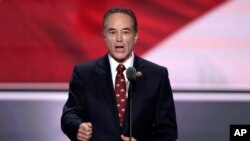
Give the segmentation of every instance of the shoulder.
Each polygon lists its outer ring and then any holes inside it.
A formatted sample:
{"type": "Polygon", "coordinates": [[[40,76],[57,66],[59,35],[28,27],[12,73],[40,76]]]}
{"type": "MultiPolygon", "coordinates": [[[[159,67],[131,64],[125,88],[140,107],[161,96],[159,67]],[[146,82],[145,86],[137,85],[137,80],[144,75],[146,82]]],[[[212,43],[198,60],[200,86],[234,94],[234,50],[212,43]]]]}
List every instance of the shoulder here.
{"type": "Polygon", "coordinates": [[[92,60],[78,64],[76,64],[74,68],[74,72],[78,72],[78,73],[87,75],[95,69],[97,68],[97,66],[105,64],[106,60],[107,60],[107,56],[105,54],[105,56],[92,60]]]}
{"type": "Polygon", "coordinates": [[[168,75],[168,71],[167,67],[163,66],[160,65],[145,59],[144,59],[140,57],[136,57],[136,59],[138,59],[139,66],[140,64],[144,69],[145,70],[149,73],[156,74],[163,74],[168,75]]]}

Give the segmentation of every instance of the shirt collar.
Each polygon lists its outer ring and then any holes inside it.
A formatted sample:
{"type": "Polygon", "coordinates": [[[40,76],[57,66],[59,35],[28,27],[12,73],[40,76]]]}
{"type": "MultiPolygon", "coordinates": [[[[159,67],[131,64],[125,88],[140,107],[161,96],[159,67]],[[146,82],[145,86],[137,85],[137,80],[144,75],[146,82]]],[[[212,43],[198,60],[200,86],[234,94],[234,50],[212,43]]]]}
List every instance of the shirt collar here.
{"type": "MultiPolygon", "coordinates": [[[[115,60],[112,58],[110,54],[108,54],[108,56],[110,64],[111,70],[112,72],[116,72],[116,70],[117,66],[121,63],[119,63],[115,60]]],[[[127,60],[122,64],[124,65],[126,69],[133,66],[134,58],[134,54],[132,51],[132,55],[127,59],[129,60],[127,60]]]]}

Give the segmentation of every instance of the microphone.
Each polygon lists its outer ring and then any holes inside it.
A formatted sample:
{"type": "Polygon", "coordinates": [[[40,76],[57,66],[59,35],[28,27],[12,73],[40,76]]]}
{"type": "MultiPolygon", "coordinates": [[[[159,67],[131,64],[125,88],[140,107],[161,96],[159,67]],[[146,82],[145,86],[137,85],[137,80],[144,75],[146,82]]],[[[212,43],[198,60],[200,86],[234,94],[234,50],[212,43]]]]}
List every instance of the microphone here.
{"type": "Polygon", "coordinates": [[[129,81],[131,82],[135,81],[136,77],[136,69],[134,67],[131,67],[127,68],[126,72],[126,76],[129,81]]]}
{"type": "Polygon", "coordinates": [[[129,67],[128,69],[127,67],[126,74],[127,79],[131,82],[130,83],[128,91],[128,105],[129,109],[128,107],[129,111],[129,141],[132,141],[132,136],[133,138],[132,131],[132,96],[133,90],[132,90],[135,86],[136,73],[136,69],[133,67],[129,67]]]}

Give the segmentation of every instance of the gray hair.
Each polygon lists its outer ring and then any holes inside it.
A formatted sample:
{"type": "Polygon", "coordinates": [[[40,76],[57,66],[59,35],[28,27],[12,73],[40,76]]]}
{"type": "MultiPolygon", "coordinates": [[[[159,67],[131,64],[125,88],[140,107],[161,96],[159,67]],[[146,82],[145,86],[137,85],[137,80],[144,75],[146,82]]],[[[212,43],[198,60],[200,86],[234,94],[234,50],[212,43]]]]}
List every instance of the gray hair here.
{"type": "Polygon", "coordinates": [[[107,28],[106,27],[106,21],[109,16],[115,13],[121,13],[126,14],[132,18],[133,24],[133,28],[136,34],[138,30],[137,27],[137,20],[135,15],[133,11],[129,9],[125,8],[112,8],[110,9],[104,14],[103,19],[103,29],[107,28]]]}

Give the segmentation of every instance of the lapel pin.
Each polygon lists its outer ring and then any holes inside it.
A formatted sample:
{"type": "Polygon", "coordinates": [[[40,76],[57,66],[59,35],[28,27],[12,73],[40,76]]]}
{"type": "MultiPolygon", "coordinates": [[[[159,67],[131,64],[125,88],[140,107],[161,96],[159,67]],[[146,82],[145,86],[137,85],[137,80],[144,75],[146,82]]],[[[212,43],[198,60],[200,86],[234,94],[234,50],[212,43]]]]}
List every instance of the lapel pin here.
{"type": "Polygon", "coordinates": [[[141,71],[137,71],[136,74],[137,77],[141,77],[142,76],[142,72],[141,71]]]}

